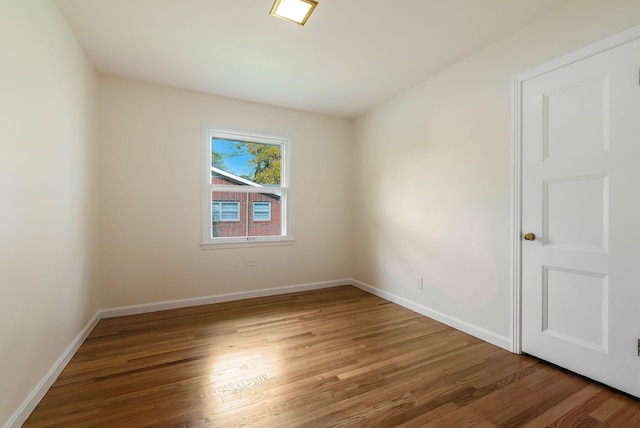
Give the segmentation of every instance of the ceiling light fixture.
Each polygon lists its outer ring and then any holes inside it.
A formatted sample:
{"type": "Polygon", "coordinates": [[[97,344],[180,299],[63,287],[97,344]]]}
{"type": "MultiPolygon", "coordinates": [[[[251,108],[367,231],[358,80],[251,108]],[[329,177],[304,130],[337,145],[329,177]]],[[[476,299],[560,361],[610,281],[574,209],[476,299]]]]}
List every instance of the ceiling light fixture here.
{"type": "Polygon", "coordinates": [[[304,25],[319,2],[312,0],[276,0],[271,10],[270,15],[296,23],[300,25],[304,25]]]}

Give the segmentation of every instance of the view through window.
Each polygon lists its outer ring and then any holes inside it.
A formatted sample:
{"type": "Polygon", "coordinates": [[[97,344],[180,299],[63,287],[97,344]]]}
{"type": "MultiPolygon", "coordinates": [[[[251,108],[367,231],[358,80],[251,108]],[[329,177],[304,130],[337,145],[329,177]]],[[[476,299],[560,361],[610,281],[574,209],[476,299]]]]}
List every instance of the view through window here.
{"type": "Polygon", "coordinates": [[[209,130],[206,143],[206,155],[210,164],[205,168],[207,213],[205,214],[207,221],[203,231],[203,244],[280,240],[287,237],[286,216],[286,199],[287,195],[285,161],[287,139],[234,132],[209,130]]]}

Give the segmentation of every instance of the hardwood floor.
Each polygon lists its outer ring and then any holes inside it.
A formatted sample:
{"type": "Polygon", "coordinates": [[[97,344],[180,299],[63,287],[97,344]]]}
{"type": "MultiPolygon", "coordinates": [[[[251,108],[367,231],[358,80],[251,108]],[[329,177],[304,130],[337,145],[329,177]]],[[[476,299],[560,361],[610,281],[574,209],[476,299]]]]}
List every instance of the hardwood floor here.
{"type": "Polygon", "coordinates": [[[640,401],[533,358],[512,354],[351,286],[343,287],[101,320],[27,421],[24,427],[130,427],[147,426],[170,427],[338,427],[342,426],[421,427],[585,427],[589,426],[640,427],[640,401]]]}

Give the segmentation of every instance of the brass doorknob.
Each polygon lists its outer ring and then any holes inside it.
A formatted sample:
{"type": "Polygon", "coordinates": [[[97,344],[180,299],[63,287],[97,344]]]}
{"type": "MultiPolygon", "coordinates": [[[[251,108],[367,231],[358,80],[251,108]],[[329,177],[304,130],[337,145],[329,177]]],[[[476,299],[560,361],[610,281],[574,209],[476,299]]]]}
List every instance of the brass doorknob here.
{"type": "Polygon", "coordinates": [[[529,241],[534,241],[536,239],[536,235],[535,234],[530,232],[523,235],[523,239],[529,241]]]}

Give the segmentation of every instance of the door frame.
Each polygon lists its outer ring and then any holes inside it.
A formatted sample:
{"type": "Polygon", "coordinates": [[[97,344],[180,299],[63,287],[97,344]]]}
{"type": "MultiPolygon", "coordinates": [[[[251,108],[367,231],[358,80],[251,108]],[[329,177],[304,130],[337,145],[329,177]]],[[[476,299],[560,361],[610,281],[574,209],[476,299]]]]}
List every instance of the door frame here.
{"type": "Polygon", "coordinates": [[[511,250],[512,300],[510,333],[511,339],[511,351],[518,354],[522,353],[522,278],[521,273],[522,261],[521,242],[522,206],[522,91],[524,82],[528,80],[549,72],[599,54],[635,40],[640,39],[640,25],[638,25],[601,41],[578,50],[552,61],[512,77],[512,175],[511,250]]]}

